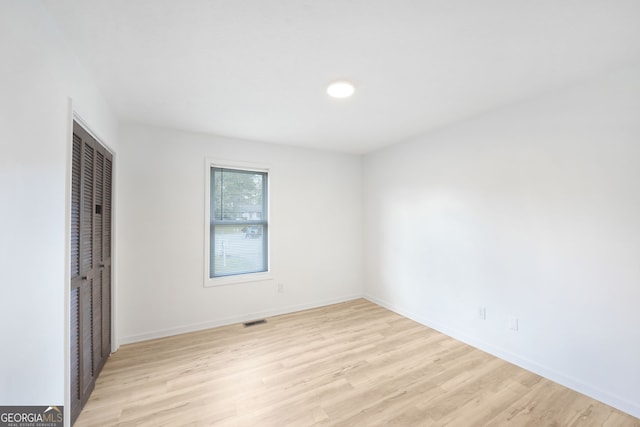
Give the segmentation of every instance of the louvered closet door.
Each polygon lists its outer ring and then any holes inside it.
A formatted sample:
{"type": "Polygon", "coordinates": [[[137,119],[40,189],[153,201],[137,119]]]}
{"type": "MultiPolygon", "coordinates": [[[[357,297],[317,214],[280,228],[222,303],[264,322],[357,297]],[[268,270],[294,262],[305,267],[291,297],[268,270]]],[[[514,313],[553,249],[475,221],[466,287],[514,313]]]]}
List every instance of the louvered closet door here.
{"type": "Polygon", "coordinates": [[[94,387],[96,378],[110,353],[111,307],[111,229],[112,155],[80,126],[74,122],[72,161],[71,230],[71,279],[70,300],[71,358],[71,422],[75,421],[94,387]]]}
{"type": "Polygon", "coordinates": [[[112,155],[107,155],[104,161],[103,197],[102,218],[102,243],[101,262],[103,266],[102,271],[102,322],[101,326],[102,344],[102,362],[105,362],[111,351],[111,250],[112,224],[112,168],[113,170],[112,155]]]}
{"type": "Polygon", "coordinates": [[[71,248],[70,252],[71,264],[70,316],[71,354],[71,408],[72,422],[76,419],[81,409],[80,374],[82,370],[80,360],[81,356],[80,349],[81,325],[80,320],[80,286],[82,279],[80,268],[81,204],[82,139],[74,133],[73,137],[72,164],[71,218],[71,248]]]}

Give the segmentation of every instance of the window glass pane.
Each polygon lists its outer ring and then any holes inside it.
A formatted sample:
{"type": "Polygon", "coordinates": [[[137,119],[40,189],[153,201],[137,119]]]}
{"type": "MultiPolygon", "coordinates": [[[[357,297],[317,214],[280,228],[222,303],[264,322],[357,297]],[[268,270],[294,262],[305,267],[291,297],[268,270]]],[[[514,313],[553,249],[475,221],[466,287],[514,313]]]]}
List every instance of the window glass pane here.
{"type": "Polygon", "coordinates": [[[268,271],[267,236],[268,223],[267,212],[267,173],[263,172],[218,168],[211,168],[210,221],[210,277],[216,277],[268,271]]]}
{"type": "Polygon", "coordinates": [[[211,258],[211,277],[267,271],[266,248],[266,227],[262,225],[212,225],[211,230],[211,246],[210,250],[211,258]]]}
{"type": "Polygon", "coordinates": [[[212,212],[215,220],[264,220],[265,211],[264,208],[265,181],[266,173],[257,172],[230,170],[214,168],[213,172],[212,193],[212,212]]]}

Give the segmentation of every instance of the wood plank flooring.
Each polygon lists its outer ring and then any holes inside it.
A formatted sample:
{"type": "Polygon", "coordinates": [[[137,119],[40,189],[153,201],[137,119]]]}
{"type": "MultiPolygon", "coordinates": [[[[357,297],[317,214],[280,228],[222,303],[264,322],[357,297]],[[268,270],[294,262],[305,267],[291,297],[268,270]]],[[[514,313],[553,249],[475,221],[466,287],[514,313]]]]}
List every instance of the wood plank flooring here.
{"type": "Polygon", "coordinates": [[[246,328],[239,324],[123,346],[107,361],[90,399],[75,425],[82,426],[300,426],[579,426],[640,426],[640,420],[487,354],[371,303],[363,299],[271,318],[265,323],[246,328]]]}

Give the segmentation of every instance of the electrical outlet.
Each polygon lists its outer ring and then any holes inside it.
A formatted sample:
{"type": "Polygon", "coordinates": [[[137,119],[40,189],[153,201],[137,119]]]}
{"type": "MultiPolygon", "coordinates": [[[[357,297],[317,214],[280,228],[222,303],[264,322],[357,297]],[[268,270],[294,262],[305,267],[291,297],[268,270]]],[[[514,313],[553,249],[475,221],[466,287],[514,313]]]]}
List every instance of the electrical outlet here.
{"type": "Polygon", "coordinates": [[[280,293],[284,293],[284,284],[282,283],[278,283],[277,286],[277,292],[280,293]]]}
{"type": "Polygon", "coordinates": [[[518,331],[519,329],[518,318],[516,317],[512,317],[510,320],[509,328],[514,331],[518,331]]]}
{"type": "Polygon", "coordinates": [[[486,320],[486,308],[484,307],[480,307],[478,310],[478,316],[479,320],[486,320]]]}

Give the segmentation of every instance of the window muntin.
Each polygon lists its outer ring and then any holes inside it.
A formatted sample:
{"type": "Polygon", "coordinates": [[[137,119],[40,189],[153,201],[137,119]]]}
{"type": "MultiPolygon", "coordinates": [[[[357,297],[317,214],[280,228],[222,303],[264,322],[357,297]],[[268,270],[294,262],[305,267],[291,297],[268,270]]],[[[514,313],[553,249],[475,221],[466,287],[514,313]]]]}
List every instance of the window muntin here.
{"type": "Polygon", "coordinates": [[[210,167],[210,246],[209,250],[210,262],[209,278],[217,278],[268,271],[268,185],[268,172],[216,167],[210,167]]]}

